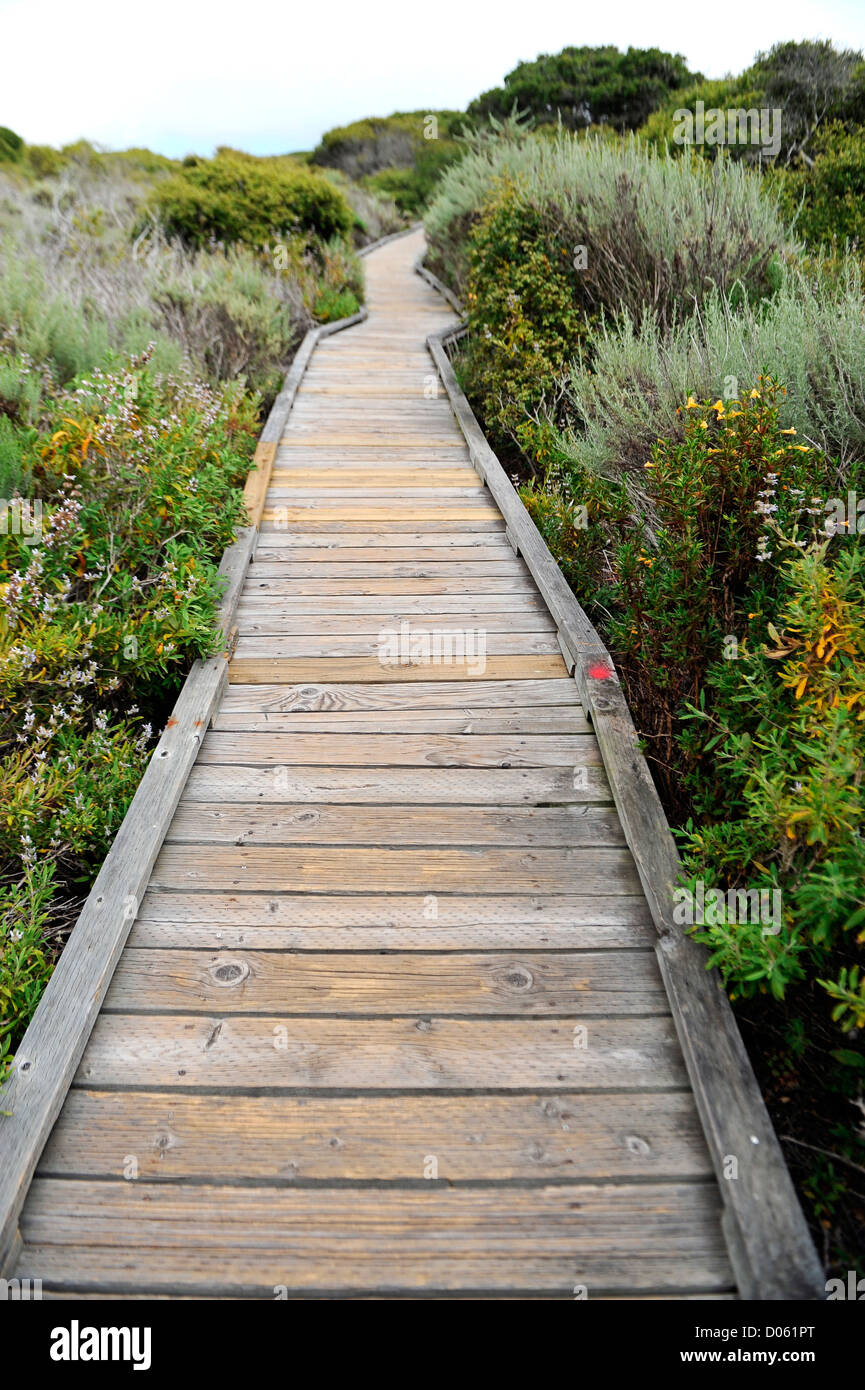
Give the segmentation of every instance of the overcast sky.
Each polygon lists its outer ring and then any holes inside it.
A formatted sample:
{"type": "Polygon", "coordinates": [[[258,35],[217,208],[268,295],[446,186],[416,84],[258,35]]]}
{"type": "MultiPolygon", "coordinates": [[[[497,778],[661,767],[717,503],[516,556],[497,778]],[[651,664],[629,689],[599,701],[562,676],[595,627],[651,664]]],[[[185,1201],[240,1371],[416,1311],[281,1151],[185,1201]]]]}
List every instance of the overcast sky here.
{"type": "Polygon", "coordinates": [[[865,48],[865,0],[765,0],[745,6],[630,0],[590,7],[575,0],[340,0],[241,0],[194,3],[183,0],[0,0],[0,125],[9,125],[31,143],[63,144],[84,137],[113,149],[141,145],[174,156],[228,144],[259,154],[311,149],[325,129],[368,115],[440,107],[462,108],[481,91],[496,85],[517,62],[570,45],[656,46],[684,54],[690,66],[712,77],[743,70],[758,50],[780,40],[822,37],[846,47],[865,48]]]}

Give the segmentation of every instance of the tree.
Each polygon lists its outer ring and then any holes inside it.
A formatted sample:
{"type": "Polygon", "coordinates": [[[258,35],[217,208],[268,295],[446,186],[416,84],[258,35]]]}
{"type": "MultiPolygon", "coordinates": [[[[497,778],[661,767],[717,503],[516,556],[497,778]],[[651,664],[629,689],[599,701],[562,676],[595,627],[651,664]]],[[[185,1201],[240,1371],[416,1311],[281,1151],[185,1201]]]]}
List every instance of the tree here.
{"type": "Polygon", "coordinates": [[[17,161],[21,159],[24,142],[22,138],[9,128],[0,125],[0,161],[17,161]]]}
{"type": "Polygon", "coordinates": [[[765,105],[782,109],[783,141],[788,165],[797,153],[809,165],[814,162],[805,149],[823,121],[834,115],[842,115],[845,99],[855,95],[854,90],[861,82],[862,52],[850,50],[836,50],[830,40],[778,43],[767,53],[758,54],[752,71],[763,87],[765,105]]]}
{"type": "Polygon", "coordinates": [[[608,124],[621,131],[638,128],[670,91],[699,81],[701,75],[690,72],[683,57],[655,49],[629,49],[624,53],[614,46],[596,47],[569,47],[554,55],[540,55],[535,61],[521,63],[505,77],[503,87],[490,90],[469,105],[468,116],[506,118],[516,105],[542,122],[560,119],[569,129],[581,129],[593,124],[608,124]]]}

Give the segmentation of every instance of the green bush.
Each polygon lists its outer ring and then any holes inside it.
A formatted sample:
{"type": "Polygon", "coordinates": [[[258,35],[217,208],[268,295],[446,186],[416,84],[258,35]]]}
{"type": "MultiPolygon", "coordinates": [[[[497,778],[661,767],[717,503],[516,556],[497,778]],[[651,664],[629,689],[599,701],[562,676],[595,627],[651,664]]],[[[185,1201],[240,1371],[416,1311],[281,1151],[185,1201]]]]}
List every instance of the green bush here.
{"type": "Polygon", "coordinates": [[[37,178],[49,178],[57,175],[65,165],[64,157],[55,149],[49,146],[41,145],[28,145],[25,149],[25,158],[29,167],[37,178]]]}
{"type": "Polygon", "coordinates": [[[865,980],[859,980],[862,953],[855,948],[865,940],[865,843],[863,839],[865,767],[865,548],[853,537],[836,542],[831,556],[827,540],[799,553],[778,529],[773,541],[779,556],[794,554],[780,566],[777,598],[752,626],[755,640],[746,643],[736,662],[721,662],[707,672],[707,695],[692,712],[695,727],[688,741],[690,754],[700,753],[695,778],[696,804],[703,823],[686,836],[686,868],[706,883],[782,890],[783,924],[778,934],[764,932],[760,923],[708,922],[698,933],[729,985],[745,996],[767,989],[780,999],[797,980],[818,981],[836,1003],[835,1018],[846,1028],[865,1028],[865,980]]]}
{"type": "Polygon", "coordinates": [[[459,157],[463,151],[455,138],[464,119],[461,113],[446,111],[420,112],[398,113],[385,118],[371,118],[327,131],[310,159],[313,164],[338,170],[375,192],[392,199],[403,213],[416,216],[430,198],[442,170],[459,157]]]}
{"type": "Polygon", "coordinates": [[[461,364],[488,426],[496,439],[509,437],[519,442],[525,435],[525,423],[544,394],[552,391],[587,327],[580,278],[554,216],[528,198],[521,197],[515,186],[503,182],[500,192],[472,232],[466,300],[471,333],[461,364]]]}
{"type": "Polygon", "coordinates": [[[157,184],[148,205],[148,214],[159,222],[166,234],[193,248],[241,243],[260,250],[274,240],[300,232],[325,239],[349,232],[353,220],[351,210],[339,190],[323,176],[305,167],[292,168],[284,161],[256,159],[231,153],[184,168],[157,184]]]}
{"type": "Polygon", "coordinates": [[[12,1049],[30,1021],[50,976],[53,962],[53,953],[45,936],[50,920],[50,905],[54,887],[54,867],[49,863],[35,864],[33,854],[29,852],[18,881],[0,886],[0,1084],[5,1079],[12,1059],[12,1049]]]}
{"type": "MultiPolygon", "coordinates": [[[[548,460],[539,484],[527,490],[523,497],[580,599],[610,641],[640,731],[648,738],[659,781],[670,804],[682,808],[681,761],[675,742],[678,719],[686,702],[696,700],[706,667],[721,651],[724,635],[737,631],[735,623],[746,593],[749,612],[760,605],[751,590],[763,584],[760,556],[766,524],[759,505],[769,473],[783,473],[785,488],[776,504],[785,522],[792,523],[800,512],[796,492],[818,486],[814,452],[783,424],[776,387],[770,379],[743,393],[742,399],[701,404],[691,399],[681,410],[682,427],[677,438],[654,443],[645,450],[638,497],[631,480],[602,477],[556,449],[554,436],[549,442],[548,460]],[[570,520],[576,507],[586,508],[586,525],[574,526],[570,520]]],[[[834,479],[827,463],[822,482],[828,487],[834,479]]]]}
{"type": "Polygon", "coordinates": [[[722,146],[708,143],[692,143],[686,147],[677,143],[679,123],[676,113],[680,111],[696,112],[698,101],[702,101],[706,112],[713,110],[729,111],[758,110],[765,105],[763,91],[750,69],[739,77],[729,77],[717,80],[703,80],[671,93],[648,118],[639,132],[653,148],[668,149],[671,153],[684,152],[711,159],[716,158],[722,148],[733,157],[759,157],[759,149],[749,145],[722,146]]]}
{"type": "Polygon", "coordinates": [[[767,176],[778,193],[783,210],[795,224],[796,231],[812,247],[844,247],[846,241],[852,242],[860,254],[865,250],[865,128],[859,127],[849,131],[837,121],[820,131],[812,147],[813,165],[773,169],[767,176]]]}
{"type": "Polygon", "coordinates": [[[0,126],[0,162],[17,162],[21,160],[24,147],[24,142],[20,136],[6,126],[0,126]]]}
{"type": "Polygon", "coordinates": [[[620,131],[637,129],[668,92],[693,82],[696,74],[689,72],[683,57],[655,49],[628,48],[623,54],[614,46],[568,47],[554,55],[542,54],[534,62],[521,62],[505,77],[503,87],[490,90],[468,105],[469,117],[507,116],[515,105],[541,121],[560,120],[568,129],[580,129],[594,124],[608,124],[620,131]]]}
{"type": "Polygon", "coordinates": [[[425,219],[428,238],[446,278],[462,290],[467,276],[470,231],[503,178],[513,182],[521,196],[538,204],[558,226],[563,249],[572,257],[577,246],[585,246],[587,264],[583,276],[585,303],[597,310],[640,312],[646,306],[654,307],[662,324],[703,297],[712,284],[728,289],[739,279],[749,295],[760,296],[773,288],[778,257],[788,248],[789,236],[773,200],[765,195],[757,175],[725,160],[710,167],[652,152],[631,137],[616,144],[562,133],[553,138],[521,134],[474,149],[457,165],[447,170],[425,219]]]}
{"type": "Polygon", "coordinates": [[[31,491],[30,525],[0,531],[0,885],[0,1053],[16,1044],[54,960],[44,936],[68,910],[69,884],[90,884],[136,789],[152,746],[151,709],[162,719],[166,701],[194,659],[217,650],[218,559],[246,518],[239,486],[245,476],[256,431],[256,401],[235,384],[215,392],[190,376],[153,376],[142,359],[112,373],[95,372],[68,393],[43,401],[43,429],[20,437],[31,491]],[[42,507],[40,544],[27,543],[36,513],[32,494],[42,507]]]}
{"type": "MultiPolygon", "coordinates": [[[[684,310],[696,310],[713,283],[757,302],[778,282],[785,239],[783,224],[752,173],[730,163],[707,168],[652,155],[634,142],[610,144],[561,134],[554,139],[528,138],[479,149],[444,177],[441,193],[427,218],[431,241],[463,289],[470,335],[462,360],[470,391],[498,442],[509,436],[528,454],[540,405],[558,415],[561,378],[577,354],[592,359],[590,328],[602,315],[627,311],[640,316],[650,308],[655,322],[672,323],[684,310]]],[[[645,411],[651,428],[657,430],[651,410],[645,411]]]]}
{"type": "Polygon", "coordinates": [[[765,148],[748,140],[686,145],[691,154],[714,159],[722,149],[733,158],[745,158],[784,167],[814,153],[819,135],[832,121],[842,121],[847,127],[865,122],[865,65],[859,52],[835,49],[831,41],[807,41],[776,44],[768,53],[758,54],[753,65],[741,74],[713,81],[700,81],[681,90],[671,92],[649,116],[641,132],[652,144],[682,149],[677,141],[683,134],[675,113],[680,110],[696,111],[696,103],[702,100],[710,133],[709,111],[769,113],[769,132],[778,139],[765,148]],[[770,113],[780,112],[780,120],[770,113]]]}

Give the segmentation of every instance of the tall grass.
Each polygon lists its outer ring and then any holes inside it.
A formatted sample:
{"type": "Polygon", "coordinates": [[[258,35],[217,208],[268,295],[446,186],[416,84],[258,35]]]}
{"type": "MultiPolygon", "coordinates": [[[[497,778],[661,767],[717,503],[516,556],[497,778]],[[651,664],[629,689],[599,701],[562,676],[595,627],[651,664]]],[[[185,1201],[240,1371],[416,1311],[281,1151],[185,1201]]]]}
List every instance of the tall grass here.
{"type": "Polygon", "coordinates": [[[849,464],[865,451],[865,325],[860,268],[852,257],[835,276],[793,267],[786,269],[782,285],[770,300],[753,306],[735,292],[712,291],[694,315],[679,317],[665,334],[660,331],[656,315],[646,312],[638,320],[627,311],[600,326],[591,347],[591,371],[583,355],[579,354],[567,380],[564,398],[575,424],[565,437],[566,454],[592,471],[613,478],[642,479],[644,463],[656,438],[683,439],[685,423],[678,407],[691,396],[698,400],[734,397],[768,371],[787,388],[779,408],[782,424],[838,461],[840,486],[849,464]]]}
{"type": "Polygon", "coordinates": [[[47,367],[61,384],[108,361],[112,354],[139,354],[151,341],[156,345],[152,361],[156,370],[174,371],[183,363],[213,382],[241,375],[266,397],[274,393],[298,341],[315,316],[323,291],[340,292],[348,282],[360,292],[360,273],[346,244],[311,248],[300,241],[288,247],[287,268],[278,267],[266,248],[257,251],[241,246],[193,251],[167,239],[156,225],[145,235],[132,237],[153,181],[145,175],[134,176],[123,165],[71,162],[52,178],[36,184],[8,174],[0,175],[0,328],[11,330],[16,346],[47,367]]]}
{"type": "Polygon", "coordinates": [[[712,285],[727,290],[738,280],[757,293],[771,285],[777,259],[790,249],[788,233],[774,201],[765,195],[758,177],[742,166],[721,160],[711,167],[652,151],[633,138],[613,143],[559,132],[554,137],[534,136],[486,143],[469,151],[461,162],[444,173],[438,195],[429,210],[424,224],[441,268],[457,287],[464,288],[468,273],[467,229],[478,220],[497,188],[512,185],[519,197],[541,210],[559,233],[563,250],[570,258],[578,245],[586,249],[586,264],[581,276],[586,306],[639,313],[648,306],[666,324],[684,301],[698,302],[712,285]]]}

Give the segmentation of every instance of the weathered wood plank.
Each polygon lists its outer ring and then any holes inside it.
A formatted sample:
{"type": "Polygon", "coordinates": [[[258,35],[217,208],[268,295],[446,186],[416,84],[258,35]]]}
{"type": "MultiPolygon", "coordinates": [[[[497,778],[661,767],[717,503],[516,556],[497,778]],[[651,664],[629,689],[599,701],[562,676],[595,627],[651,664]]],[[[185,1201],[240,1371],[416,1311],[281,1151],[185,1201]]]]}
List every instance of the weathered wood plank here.
{"type": "Polygon", "coordinates": [[[440,560],[397,562],[383,562],[379,560],[349,560],[316,558],[310,561],[297,561],[282,552],[277,560],[266,559],[264,569],[262,552],[268,549],[264,543],[258,553],[251,578],[272,577],[280,580],[335,579],[361,580],[371,578],[379,578],[386,581],[407,578],[443,578],[450,579],[473,578],[496,579],[517,576],[525,579],[529,573],[521,562],[503,555],[494,561],[468,561],[440,560]]]}
{"type": "Polygon", "coordinates": [[[395,681],[429,681],[432,670],[439,682],[464,682],[473,675],[497,680],[518,679],[527,680],[554,679],[567,674],[560,655],[536,655],[493,656],[485,659],[480,670],[478,659],[433,666],[428,662],[415,665],[384,665],[378,660],[360,657],[258,658],[236,658],[229,663],[229,682],[243,684],[344,683],[395,681]]]}
{"type": "Polygon", "coordinates": [[[165,843],[280,845],[305,844],[332,845],[473,845],[571,847],[624,845],[624,837],[616,812],[597,805],[567,806],[547,808],[523,807],[491,810],[475,807],[364,807],[291,805],[272,807],[181,802],[167,831],[165,843]]]}
{"type": "Polygon", "coordinates": [[[364,733],[397,734],[402,733],[500,735],[529,733],[540,734],[591,734],[591,726],[578,706],[553,706],[548,708],[517,707],[507,710],[430,711],[425,709],[394,711],[363,710],[355,711],[338,710],[321,713],[237,712],[215,713],[210,726],[219,731],[319,733],[364,733]]]}
{"type": "Polygon", "coordinates": [[[629,850],[613,847],[511,849],[507,847],[395,849],[339,847],[275,847],[248,845],[238,848],[208,845],[189,846],[164,844],[149,880],[153,888],[221,889],[238,892],[410,892],[425,893],[470,892],[498,894],[509,889],[515,892],[592,892],[633,894],[640,888],[629,850]]]}
{"type": "Polygon", "coordinates": [[[212,1086],[223,1092],[312,1089],[497,1090],[664,1091],[688,1086],[673,1022],[666,1017],[591,1019],[585,1024],[577,1011],[571,1020],[529,1019],[351,1019],[176,1015],[100,1014],[77,1073],[77,1084],[89,1087],[170,1087],[180,1091],[212,1086]]]}
{"type": "Polygon", "coordinates": [[[430,534],[425,528],[423,532],[346,532],[341,530],[316,532],[290,531],[279,529],[271,522],[261,526],[262,544],[270,548],[284,549],[299,553],[300,558],[314,559],[317,554],[332,552],[336,559],[348,551],[348,558],[382,559],[379,551],[395,550],[417,559],[433,558],[433,550],[440,558],[481,559],[513,554],[503,529],[489,529],[476,535],[472,533],[436,531],[430,534]]]}
{"type": "MultiPolygon", "coordinates": [[[[349,894],[304,896],[148,890],[133,929],[136,933],[143,924],[180,925],[185,934],[196,923],[217,934],[211,944],[219,947],[227,943],[227,929],[255,931],[246,944],[259,943],[261,947],[302,946],[307,930],[387,930],[398,934],[422,932],[429,949],[439,949],[437,942],[458,939],[469,949],[471,932],[479,933],[476,941],[494,946],[499,938],[489,933],[488,928],[526,928],[532,933],[523,944],[543,943],[554,930],[563,944],[605,945],[600,939],[565,940],[564,932],[588,927],[610,933],[614,945],[643,944],[650,917],[642,895],[577,894],[443,895],[432,905],[423,894],[349,894]],[[627,934],[639,928],[639,939],[627,934]],[[261,935],[265,930],[275,933],[271,938],[261,935]]],[[[361,949],[364,941],[358,934],[356,948],[361,949]]]]}
{"type": "Polygon", "coordinates": [[[399,492],[405,489],[450,487],[481,489],[482,485],[476,472],[471,467],[429,470],[405,469],[364,469],[360,470],[305,468],[274,469],[271,475],[271,488],[316,488],[325,491],[332,488],[384,488],[399,492]]]}
{"type": "MultiPolygon", "coordinates": [[[[243,599],[244,611],[266,607],[269,612],[276,608],[288,618],[318,616],[374,615],[375,620],[390,616],[401,618],[422,614],[449,618],[451,626],[457,626],[451,614],[487,616],[505,614],[516,606],[511,592],[507,590],[486,594],[456,594],[438,595],[416,594],[335,594],[294,597],[290,594],[276,595],[268,594],[265,585],[258,580],[254,588],[247,589],[243,599]]],[[[518,606],[521,614],[545,622],[548,618],[548,613],[538,596],[530,594],[521,597],[518,606]]],[[[578,695],[574,687],[573,700],[578,701],[578,695]]]]}
{"type": "MultiPolygon", "coordinates": [[[[305,637],[313,641],[324,637],[359,639],[363,637],[387,640],[387,634],[395,630],[399,632],[401,623],[406,621],[406,615],[395,610],[398,600],[390,605],[390,610],[377,613],[328,614],[324,615],[286,613],[279,599],[258,599],[238,606],[235,625],[241,636],[258,636],[263,635],[305,637]]],[[[556,630],[547,616],[531,609],[515,613],[497,612],[475,615],[478,621],[467,630],[494,634],[503,640],[509,635],[526,634],[553,636],[556,630]]],[[[413,626],[425,631],[444,630],[451,633],[466,630],[466,624],[461,628],[451,613],[429,613],[413,626]]]]}
{"type": "Polygon", "coordinates": [[[275,766],[269,769],[250,766],[194,766],[187,780],[184,800],[191,802],[256,803],[317,803],[465,805],[469,806],[548,805],[612,801],[605,771],[599,766],[582,766],[577,777],[571,768],[498,769],[474,768],[382,768],[336,769],[275,766]]]}
{"type": "Polygon", "coordinates": [[[127,947],[117,965],[104,1006],[107,1012],[245,1015],[264,1014],[397,1017],[433,1013],[437,1016],[570,1016],[578,1011],[581,1018],[667,1014],[670,1010],[652,949],[623,952],[563,952],[403,954],[337,953],[136,949],[127,947]]]}
{"type": "Polygon", "coordinates": [[[207,733],[198,756],[198,765],[325,766],[329,768],[406,766],[427,767],[584,767],[600,765],[600,751],[592,735],[441,735],[339,734],[250,733],[218,731],[207,733]]]}
{"type": "MultiPolygon", "coordinates": [[[[128,942],[135,949],[266,950],[412,952],[518,951],[625,950],[652,945],[651,922],[639,896],[582,899],[588,905],[582,915],[597,919],[568,925],[539,926],[536,922],[444,925],[429,916],[431,903],[415,899],[415,927],[274,925],[238,926],[232,919],[221,922],[190,921],[189,901],[203,895],[160,893],[158,897],[184,900],[170,922],[137,919],[128,942]]],[[[329,915],[332,921],[348,918],[359,895],[338,900],[322,896],[324,901],[337,903],[329,915]]],[[[513,899],[498,899],[506,905],[513,899]]]]}
{"type": "MultiPolygon", "coordinates": [[[[559,650],[555,634],[548,632],[518,632],[488,631],[484,628],[455,626],[453,620],[435,627],[401,619],[391,623],[381,621],[375,633],[311,633],[293,634],[253,631],[247,623],[237,623],[238,636],[232,651],[236,660],[316,658],[363,658],[378,662],[386,672],[392,664],[388,658],[389,651],[398,651],[401,644],[408,653],[413,643],[442,653],[442,661],[449,661],[451,652],[457,652],[461,663],[475,668],[490,659],[508,656],[555,656],[559,650]],[[465,651],[480,654],[463,657],[465,651]]],[[[438,662],[434,660],[423,665],[434,670],[438,662]]]]}
{"type": "Polygon", "coordinates": [[[256,447],[253,462],[253,468],[248,477],[244,490],[244,502],[246,506],[250,525],[256,527],[260,523],[277,448],[276,444],[259,441],[256,447]]]}
{"type": "Polygon", "coordinates": [[[230,1097],[80,1090],[71,1093],[39,1164],[40,1177],[120,1177],[128,1153],[137,1156],[140,1182],[200,1181],[217,1172],[224,1181],[239,1179],[288,1184],[298,1181],[410,1181],[424,1178],[424,1157],[435,1154],[440,1178],[449,1182],[513,1180],[707,1178],[712,1170],[692,1096],[680,1093],[645,1095],[462,1096],[230,1097]]]}
{"type": "MultiPolygon", "coordinates": [[[[319,514],[321,509],[310,509],[303,519],[292,525],[284,534],[289,536],[294,534],[335,536],[417,534],[419,521],[404,517],[403,513],[392,513],[380,519],[328,519],[319,514]]],[[[480,535],[486,538],[504,536],[506,531],[503,520],[495,511],[481,513],[474,519],[423,519],[423,530],[430,544],[434,544],[437,534],[449,535],[462,534],[466,537],[480,535]]],[[[266,519],[262,526],[276,528],[272,519],[266,519]]]]}
{"type": "Polygon", "coordinates": [[[323,536],[319,545],[299,545],[295,534],[271,528],[261,538],[261,549],[279,553],[280,559],[296,563],[317,563],[323,559],[343,563],[361,562],[383,566],[405,564],[421,567],[430,564],[487,563],[497,565],[513,561],[513,554],[504,537],[491,537],[490,542],[476,545],[439,545],[436,537],[427,537],[424,545],[399,545],[399,537],[391,537],[392,546],[364,544],[356,547],[350,545],[351,537],[334,538],[333,542],[323,536]]]}
{"type": "Polygon", "coordinates": [[[371,577],[347,579],[331,578],[284,578],[280,573],[282,566],[279,558],[269,562],[256,561],[251,565],[246,590],[247,597],[252,598],[261,590],[271,595],[298,598],[314,596],[385,596],[401,598],[406,595],[436,597],[447,595],[483,596],[489,594],[509,594],[513,605],[535,594],[534,584],[526,577],[518,574],[503,575],[487,574],[459,579],[445,575],[436,577],[371,577]]]}
{"type": "Polygon", "coordinates": [[[284,684],[254,685],[235,684],[225,690],[220,708],[222,714],[240,710],[269,710],[275,712],[298,712],[344,710],[462,709],[466,711],[482,709],[507,709],[511,706],[524,703],[548,706],[580,706],[574,683],[565,677],[534,681],[492,680],[442,684],[438,682],[417,683],[408,689],[404,684],[383,682],[376,685],[324,685],[312,683],[293,686],[284,684]]]}
{"type": "Polygon", "coordinates": [[[447,1191],[431,1187],[419,1192],[250,1188],[63,1180],[36,1179],[24,1226],[25,1245],[18,1271],[51,1285],[77,1278],[79,1286],[106,1287],[133,1282],[137,1288],[206,1288],[273,1296],[275,1286],[294,1290],[427,1288],[508,1289],[518,1280],[522,1289],[569,1290],[579,1281],[593,1289],[728,1289],[732,1277],[718,1226],[718,1193],[703,1183],[563,1185],[527,1189],[447,1191]],[[610,1246],[609,1231],[616,1230],[615,1249],[610,1246]],[[676,1251],[675,1269],[671,1269],[670,1250],[676,1251]]]}

